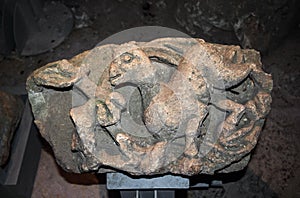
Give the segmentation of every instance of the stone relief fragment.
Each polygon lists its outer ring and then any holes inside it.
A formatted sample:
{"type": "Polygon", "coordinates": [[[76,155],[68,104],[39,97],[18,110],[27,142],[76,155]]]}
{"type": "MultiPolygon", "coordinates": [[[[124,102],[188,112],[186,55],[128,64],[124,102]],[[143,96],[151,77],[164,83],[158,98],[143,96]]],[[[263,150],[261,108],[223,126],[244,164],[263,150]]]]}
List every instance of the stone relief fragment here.
{"type": "Polygon", "coordinates": [[[182,38],[162,38],[147,42],[130,42],[119,45],[112,44],[100,46],[76,56],[69,60],[62,60],[48,64],[34,72],[27,80],[27,88],[36,123],[42,135],[52,147],[57,161],[65,170],[78,173],[87,171],[106,172],[122,170],[133,175],[150,175],[166,173],[172,173],[186,175],[211,174],[241,170],[246,166],[250,158],[250,152],[255,146],[266,117],[270,110],[272,83],[271,76],[263,71],[259,53],[255,50],[243,49],[239,47],[207,43],[202,39],[182,38]]]}

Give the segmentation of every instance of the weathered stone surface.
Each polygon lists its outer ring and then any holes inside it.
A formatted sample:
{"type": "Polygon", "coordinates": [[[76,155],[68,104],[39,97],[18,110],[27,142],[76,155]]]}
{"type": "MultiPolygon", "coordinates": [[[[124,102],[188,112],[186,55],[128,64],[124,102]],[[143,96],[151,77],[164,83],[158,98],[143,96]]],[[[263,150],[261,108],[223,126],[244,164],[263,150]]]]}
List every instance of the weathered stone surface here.
{"type": "Polygon", "coordinates": [[[104,172],[120,170],[136,175],[145,175],[160,174],[169,172],[183,175],[208,174],[241,170],[246,166],[250,158],[250,152],[254,148],[266,117],[270,109],[272,84],[271,76],[263,71],[259,53],[254,50],[243,50],[236,46],[229,46],[207,43],[200,39],[184,38],[164,38],[146,42],[131,42],[120,45],[106,45],[97,47],[70,60],[63,60],[51,63],[37,70],[28,78],[27,88],[36,123],[42,135],[52,146],[58,163],[67,170],[75,172],[93,171],[104,172]]]}
{"type": "Polygon", "coordinates": [[[17,97],[4,92],[0,91],[0,166],[1,166],[5,165],[9,157],[10,153],[11,142],[15,131],[17,127],[22,114],[23,108],[23,104],[20,98],[17,97]]]}

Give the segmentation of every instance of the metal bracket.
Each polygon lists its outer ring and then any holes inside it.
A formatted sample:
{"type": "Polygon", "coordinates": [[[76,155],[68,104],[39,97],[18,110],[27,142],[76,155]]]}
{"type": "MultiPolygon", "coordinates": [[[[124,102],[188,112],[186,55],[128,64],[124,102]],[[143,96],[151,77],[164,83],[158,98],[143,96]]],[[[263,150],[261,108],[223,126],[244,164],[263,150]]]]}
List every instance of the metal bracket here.
{"type": "Polygon", "coordinates": [[[156,177],[147,177],[149,178],[141,177],[133,178],[121,173],[108,173],[107,176],[107,189],[112,190],[128,190],[133,189],[137,190],[142,189],[152,189],[150,190],[157,189],[188,189],[190,184],[188,178],[184,178],[180,176],[169,175],[165,175],[156,177]]]}
{"type": "Polygon", "coordinates": [[[222,181],[216,180],[212,180],[207,183],[198,183],[190,186],[190,179],[184,177],[173,175],[166,175],[143,177],[135,177],[126,175],[122,173],[108,173],[106,176],[107,190],[119,190],[122,198],[164,198],[166,197],[171,198],[175,198],[175,190],[182,190],[194,188],[222,187],[222,181]]]}
{"type": "Polygon", "coordinates": [[[166,198],[164,197],[175,198],[175,189],[188,189],[190,185],[188,178],[184,178],[180,176],[168,175],[159,176],[153,177],[139,177],[133,178],[121,173],[107,173],[107,189],[112,190],[119,190],[122,198],[166,198]]]}

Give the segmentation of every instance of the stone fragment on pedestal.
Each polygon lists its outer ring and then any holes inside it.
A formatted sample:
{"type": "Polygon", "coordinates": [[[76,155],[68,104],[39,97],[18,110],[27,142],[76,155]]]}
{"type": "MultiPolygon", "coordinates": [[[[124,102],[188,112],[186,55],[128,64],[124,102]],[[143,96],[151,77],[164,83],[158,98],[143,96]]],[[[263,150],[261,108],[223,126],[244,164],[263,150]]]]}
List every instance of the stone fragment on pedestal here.
{"type": "Polygon", "coordinates": [[[131,42],[120,45],[102,45],[68,60],[61,60],[47,65],[35,71],[27,80],[27,88],[36,123],[42,135],[51,145],[58,163],[66,170],[74,172],[98,171],[96,172],[124,171],[134,175],[150,175],[168,173],[187,175],[210,174],[242,170],[249,162],[251,150],[255,147],[265,119],[270,110],[272,83],[271,76],[263,71],[258,51],[238,47],[207,43],[201,39],[183,38],[162,38],[147,42],[131,42]]]}

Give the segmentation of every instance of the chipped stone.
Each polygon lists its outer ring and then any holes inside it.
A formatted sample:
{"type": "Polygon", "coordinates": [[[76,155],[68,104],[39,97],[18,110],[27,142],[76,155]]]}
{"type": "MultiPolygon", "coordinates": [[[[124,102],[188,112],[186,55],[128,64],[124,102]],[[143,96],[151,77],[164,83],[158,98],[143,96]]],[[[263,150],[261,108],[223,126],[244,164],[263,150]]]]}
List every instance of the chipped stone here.
{"type": "Polygon", "coordinates": [[[48,64],[35,72],[27,79],[27,88],[35,119],[42,135],[52,146],[58,163],[68,171],[77,172],[96,171],[101,173],[120,170],[136,175],[149,175],[171,173],[187,175],[208,174],[241,170],[247,165],[252,150],[255,146],[264,121],[270,109],[272,84],[271,76],[263,71],[258,51],[238,47],[207,43],[202,39],[182,38],[162,38],[148,42],[131,42],[120,45],[103,45],[77,56],[76,61],[63,60],[48,64]]]}

